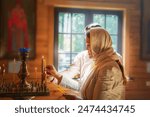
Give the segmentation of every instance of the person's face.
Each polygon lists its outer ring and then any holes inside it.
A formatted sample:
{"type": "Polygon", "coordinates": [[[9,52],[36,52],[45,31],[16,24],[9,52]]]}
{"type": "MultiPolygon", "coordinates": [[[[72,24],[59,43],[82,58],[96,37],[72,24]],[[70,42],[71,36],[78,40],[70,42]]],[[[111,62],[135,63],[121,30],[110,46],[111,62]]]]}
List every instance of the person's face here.
{"type": "Polygon", "coordinates": [[[90,38],[86,37],[86,48],[88,51],[89,58],[93,57],[92,56],[92,53],[90,45],[90,38]]]}

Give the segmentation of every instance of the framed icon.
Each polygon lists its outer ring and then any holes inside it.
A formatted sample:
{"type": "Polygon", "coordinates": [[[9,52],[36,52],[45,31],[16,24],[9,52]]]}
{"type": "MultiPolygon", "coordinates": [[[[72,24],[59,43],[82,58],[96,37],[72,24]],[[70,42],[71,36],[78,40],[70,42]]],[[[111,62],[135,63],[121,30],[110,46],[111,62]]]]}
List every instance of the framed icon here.
{"type": "Polygon", "coordinates": [[[30,48],[31,52],[30,53],[30,57],[31,59],[35,57],[35,48],[36,30],[36,0],[0,0],[0,41],[0,58],[5,58],[10,59],[17,58],[19,50],[19,48],[30,48]]]}

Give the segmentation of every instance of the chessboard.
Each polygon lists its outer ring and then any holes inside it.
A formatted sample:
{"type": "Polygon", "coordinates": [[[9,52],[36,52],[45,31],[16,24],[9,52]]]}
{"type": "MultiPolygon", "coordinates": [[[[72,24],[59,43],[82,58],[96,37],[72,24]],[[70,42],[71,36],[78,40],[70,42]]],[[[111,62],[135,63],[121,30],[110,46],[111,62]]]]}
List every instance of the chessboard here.
{"type": "Polygon", "coordinates": [[[19,97],[34,96],[46,96],[50,95],[50,92],[46,85],[47,84],[42,84],[38,82],[30,82],[31,88],[27,89],[22,88],[18,87],[18,85],[16,83],[12,82],[10,83],[0,83],[0,97],[13,97],[11,98],[15,97],[19,97]]]}

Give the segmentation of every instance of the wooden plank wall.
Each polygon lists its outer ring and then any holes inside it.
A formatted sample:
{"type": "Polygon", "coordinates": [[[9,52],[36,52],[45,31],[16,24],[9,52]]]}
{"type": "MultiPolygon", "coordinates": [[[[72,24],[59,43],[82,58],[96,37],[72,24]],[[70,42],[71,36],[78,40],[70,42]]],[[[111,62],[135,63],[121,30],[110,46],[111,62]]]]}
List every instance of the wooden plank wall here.
{"type": "MultiPolygon", "coordinates": [[[[56,6],[63,7],[67,7],[74,8],[72,7],[82,8],[99,9],[103,9],[122,10],[124,13],[123,36],[123,54],[124,62],[127,71],[127,75],[132,78],[134,79],[128,83],[127,86],[127,91],[126,95],[127,99],[150,99],[150,88],[146,86],[146,82],[150,80],[150,73],[147,73],[146,69],[146,64],[147,62],[140,59],[140,44],[142,40],[141,40],[140,36],[141,32],[140,27],[141,16],[140,7],[140,0],[37,0],[37,20],[36,25],[37,23],[36,30],[36,59],[31,61],[30,60],[28,64],[29,70],[33,74],[35,66],[36,67],[38,67],[38,72],[40,73],[41,56],[45,56],[46,59],[48,64],[52,64],[53,62],[53,58],[54,44],[53,46],[54,38],[54,7],[56,6]]],[[[7,64],[8,60],[0,60],[0,65],[3,63],[7,64]]]]}
{"type": "MultiPolygon", "coordinates": [[[[142,40],[141,40],[140,36],[141,32],[140,28],[141,14],[141,7],[140,0],[61,0],[63,1],[55,0],[45,0],[45,4],[51,8],[50,12],[55,6],[75,8],[80,8],[99,9],[105,9],[120,10],[124,11],[124,22],[123,26],[124,30],[123,35],[123,53],[124,62],[127,74],[132,80],[127,83],[126,90],[126,99],[150,99],[150,87],[147,87],[146,84],[147,81],[150,81],[150,73],[147,73],[146,68],[146,61],[141,60],[140,55],[140,44],[142,40]]],[[[53,18],[53,14],[49,16],[52,16],[53,18]]]]}

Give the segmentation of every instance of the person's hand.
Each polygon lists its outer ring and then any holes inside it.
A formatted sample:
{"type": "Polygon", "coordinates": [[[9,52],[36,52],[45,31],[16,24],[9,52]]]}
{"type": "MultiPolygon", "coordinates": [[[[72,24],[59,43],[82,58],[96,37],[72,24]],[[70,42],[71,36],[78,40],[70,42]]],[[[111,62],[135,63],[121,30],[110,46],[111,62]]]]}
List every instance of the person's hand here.
{"type": "Polygon", "coordinates": [[[50,75],[47,75],[47,78],[48,82],[51,82],[55,84],[58,84],[58,82],[57,78],[54,77],[50,75]]]}
{"type": "Polygon", "coordinates": [[[55,77],[56,78],[57,78],[59,84],[62,78],[62,75],[59,73],[57,71],[53,65],[47,65],[46,67],[46,71],[47,75],[50,75],[55,77]]]}

